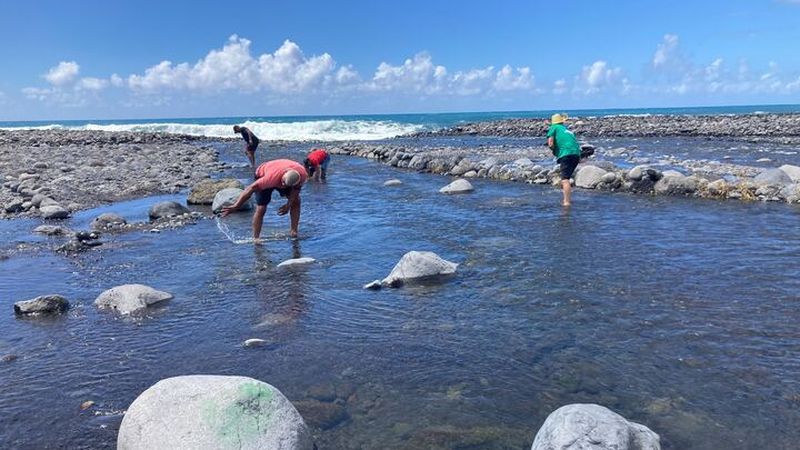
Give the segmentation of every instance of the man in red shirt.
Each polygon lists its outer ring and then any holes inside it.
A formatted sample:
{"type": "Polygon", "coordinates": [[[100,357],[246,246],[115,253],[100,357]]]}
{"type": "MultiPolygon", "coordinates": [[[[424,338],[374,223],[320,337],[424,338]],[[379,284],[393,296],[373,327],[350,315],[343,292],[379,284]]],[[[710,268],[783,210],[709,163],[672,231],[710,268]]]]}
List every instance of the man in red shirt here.
{"type": "Polygon", "coordinates": [[[312,150],[304,161],[304,166],[310,177],[312,177],[315,181],[326,180],[327,168],[330,161],[330,155],[323,149],[319,148],[312,150]]]}
{"type": "Polygon", "coordinates": [[[255,170],[256,180],[245,189],[233,205],[223,208],[222,216],[224,217],[238,209],[255,193],[256,199],[256,208],[252,219],[253,235],[255,241],[259,241],[265,212],[270,201],[273,190],[277,190],[282,197],[287,198],[287,203],[278,209],[278,215],[290,214],[290,237],[297,237],[300,215],[300,191],[308,176],[304,167],[297,162],[285,159],[280,159],[263,163],[255,170]]]}

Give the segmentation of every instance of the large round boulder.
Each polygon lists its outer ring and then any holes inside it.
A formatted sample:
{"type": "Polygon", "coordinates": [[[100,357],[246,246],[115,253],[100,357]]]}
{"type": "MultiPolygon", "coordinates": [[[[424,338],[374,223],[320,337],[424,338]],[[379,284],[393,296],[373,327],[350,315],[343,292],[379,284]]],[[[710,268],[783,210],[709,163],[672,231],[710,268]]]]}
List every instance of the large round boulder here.
{"type": "Polygon", "coordinates": [[[29,300],[19,301],[14,304],[14,308],[15,314],[23,316],[28,315],[35,315],[61,313],[69,308],[69,303],[64,297],[54,294],[37,297],[29,300]]]}
{"type": "Polygon", "coordinates": [[[440,189],[440,193],[451,194],[464,193],[473,191],[474,189],[472,185],[468,180],[462,179],[458,179],[444,187],[440,189]]]}
{"type": "Polygon", "coordinates": [[[104,230],[111,227],[123,225],[127,223],[126,219],[118,214],[109,212],[101,214],[94,219],[91,224],[91,228],[97,230],[104,230]]]}
{"type": "Polygon", "coordinates": [[[800,182],[800,167],[792,165],[783,165],[778,168],[788,175],[792,182],[796,183],[800,182]]]}
{"type": "Polygon", "coordinates": [[[150,306],[160,302],[172,299],[173,295],[169,293],[157,290],[145,285],[139,284],[126,284],[107,290],[102,293],[95,299],[94,303],[98,308],[105,309],[112,309],[124,314],[130,314],[145,309],[150,306]]]}
{"type": "Polygon", "coordinates": [[[603,176],[607,174],[608,172],[602,168],[591,165],[585,165],[576,172],[575,179],[575,185],[580,188],[593,189],[603,181],[603,176]]]}
{"type": "Polygon", "coordinates": [[[561,407],[549,415],[535,437],[531,450],[660,450],[660,439],[657,434],[645,426],[628,421],[623,417],[602,406],[594,404],[572,404],[561,407]]]}
{"type": "Polygon", "coordinates": [[[244,186],[239,180],[230,178],[213,180],[209,179],[203,180],[193,186],[187,199],[187,203],[192,204],[212,204],[216,194],[223,189],[232,188],[242,189],[244,186]]]}
{"type": "Polygon", "coordinates": [[[387,277],[382,280],[381,284],[384,286],[397,287],[408,281],[429,278],[437,276],[454,274],[459,264],[457,264],[443,259],[433,252],[423,251],[410,251],[403,256],[387,277]]]}
{"type": "Polygon", "coordinates": [[[150,219],[161,219],[179,216],[190,212],[188,208],[181,204],[173,201],[162,201],[150,207],[149,214],[150,219]]]}
{"type": "Polygon", "coordinates": [[[657,195],[690,195],[696,192],[700,181],[695,177],[688,177],[677,174],[672,174],[668,176],[666,175],[655,183],[654,190],[657,195]]]}
{"type": "Polygon", "coordinates": [[[268,384],[248,377],[236,376],[189,375],[164,379],[143,392],[129,407],[121,424],[117,440],[118,450],[163,449],[238,449],[311,450],[314,446],[311,435],[303,419],[294,407],[279,390],[268,384]]]}
{"type": "Polygon", "coordinates": [[[777,168],[770,169],[767,169],[758,174],[752,181],[758,186],[783,186],[792,184],[792,179],[785,171],[777,168]]]}
{"type": "MultiPolygon", "coordinates": [[[[212,211],[215,213],[220,213],[223,208],[233,205],[237,200],[243,191],[242,189],[236,188],[227,188],[219,191],[214,197],[212,204],[212,211]]],[[[250,199],[242,205],[238,210],[248,210],[252,208],[252,203],[250,199]]]]}
{"type": "Polygon", "coordinates": [[[69,217],[69,211],[63,207],[57,204],[49,204],[41,206],[40,211],[42,218],[47,219],[64,219],[69,217]]]}

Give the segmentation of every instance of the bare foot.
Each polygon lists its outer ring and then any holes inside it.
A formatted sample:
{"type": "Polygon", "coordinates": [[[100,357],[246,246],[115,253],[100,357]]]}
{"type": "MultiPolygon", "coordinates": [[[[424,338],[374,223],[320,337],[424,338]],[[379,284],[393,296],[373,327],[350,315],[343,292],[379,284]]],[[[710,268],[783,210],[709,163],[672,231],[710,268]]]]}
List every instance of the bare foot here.
{"type": "Polygon", "coordinates": [[[564,207],[568,207],[571,206],[571,203],[567,202],[562,202],[562,206],[564,207]]]}

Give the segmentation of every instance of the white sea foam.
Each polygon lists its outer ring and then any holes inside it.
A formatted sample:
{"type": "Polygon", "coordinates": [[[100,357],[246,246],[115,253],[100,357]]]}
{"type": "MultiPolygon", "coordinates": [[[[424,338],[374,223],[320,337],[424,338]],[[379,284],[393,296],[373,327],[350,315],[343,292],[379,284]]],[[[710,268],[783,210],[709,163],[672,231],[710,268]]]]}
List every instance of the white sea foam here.
{"type": "MultiPolygon", "coordinates": [[[[305,121],[285,122],[247,121],[241,124],[249,128],[262,140],[319,141],[376,140],[390,138],[423,130],[425,126],[391,121],[365,120],[349,120],[331,119],[305,121]]],[[[98,131],[159,132],[209,137],[237,137],[232,130],[232,124],[200,124],[169,122],[162,123],[126,124],[90,124],[75,126],[68,126],[57,124],[38,126],[1,128],[6,130],[23,129],[36,129],[40,130],[59,129],[94,130],[98,131]]]]}

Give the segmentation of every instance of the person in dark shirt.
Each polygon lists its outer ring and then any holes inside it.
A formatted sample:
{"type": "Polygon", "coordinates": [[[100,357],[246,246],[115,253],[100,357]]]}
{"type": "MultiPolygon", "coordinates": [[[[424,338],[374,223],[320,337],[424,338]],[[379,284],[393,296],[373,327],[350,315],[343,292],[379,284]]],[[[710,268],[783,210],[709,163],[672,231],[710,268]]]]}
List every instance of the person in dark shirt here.
{"type": "Polygon", "coordinates": [[[233,129],[235,133],[240,133],[242,136],[246,144],[245,147],[245,151],[249,160],[251,167],[255,168],[255,152],[260,142],[253,132],[247,128],[242,126],[235,125],[233,129]]]}

